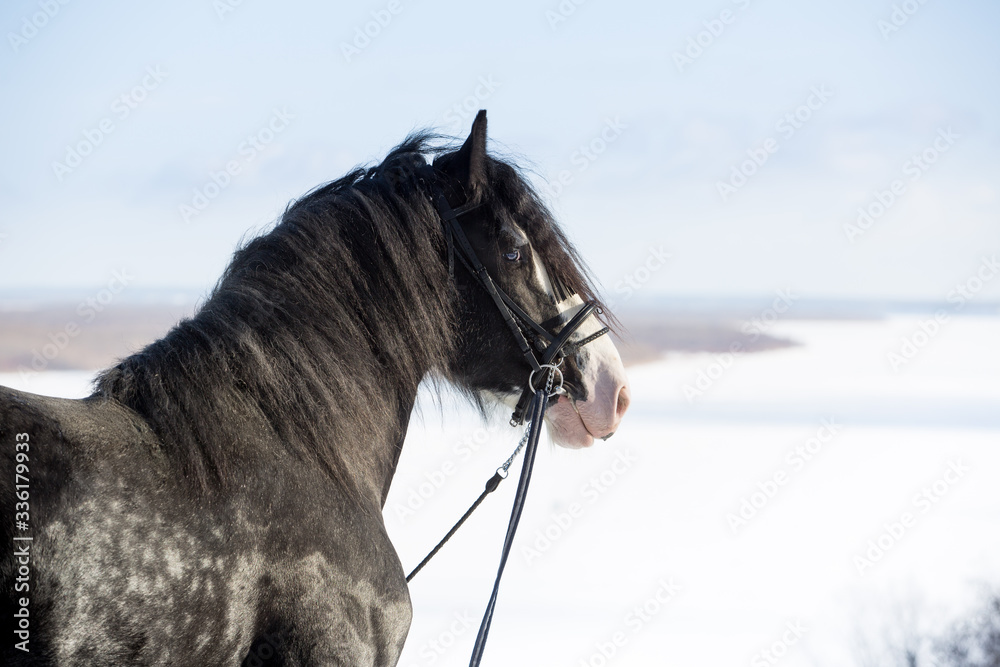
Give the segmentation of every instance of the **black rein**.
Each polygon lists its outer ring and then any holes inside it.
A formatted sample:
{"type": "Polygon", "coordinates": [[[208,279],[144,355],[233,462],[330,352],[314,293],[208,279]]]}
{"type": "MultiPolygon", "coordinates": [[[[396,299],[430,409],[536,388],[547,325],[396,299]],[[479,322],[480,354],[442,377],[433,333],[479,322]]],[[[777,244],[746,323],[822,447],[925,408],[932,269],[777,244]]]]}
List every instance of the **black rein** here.
{"type": "MultiPolygon", "coordinates": [[[[524,505],[548,399],[562,390],[562,383],[553,391],[554,378],[564,355],[573,352],[609,331],[606,327],[575,343],[569,343],[569,339],[597,307],[593,302],[586,303],[557,334],[552,334],[543,324],[539,324],[496,285],[470,243],[458,220],[459,216],[476,208],[475,203],[452,208],[441,189],[437,186],[433,167],[428,165],[421,169],[419,180],[442,220],[447,241],[449,276],[454,276],[454,259],[456,255],[469,272],[487,291],[514,337],[523,357],[532,371],[510,421],[512,427],[524,423],[524,412],[529,410],[529,427],[525,437],[525,455],[494,585],[476,640],[469,667],[479,667],[495,609],[500,583],[524,505]],[[548,370],[545,387],[536,389],[532,386],[532,377],[544,369],[548,370]],[[529,339],[542,352],[540,361],[536,356],[529,339]]],[[[406,578],[408,583],[444,545],[472,513],[506,476],[507,469],[517,452],[486,483],[485,490],[449,532],[406,578]]]]}

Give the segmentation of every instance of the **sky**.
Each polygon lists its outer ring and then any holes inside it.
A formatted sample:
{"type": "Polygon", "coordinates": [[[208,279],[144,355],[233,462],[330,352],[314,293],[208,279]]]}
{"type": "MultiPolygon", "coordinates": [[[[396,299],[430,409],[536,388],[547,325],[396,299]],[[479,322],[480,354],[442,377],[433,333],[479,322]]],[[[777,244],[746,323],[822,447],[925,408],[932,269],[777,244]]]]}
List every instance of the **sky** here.
{"type": "Polygon", "coordinates": [[[808,3],[750,0],[709,0],[693,2],[520,1],[486,4],[400,0],[348,3],[185,0],[163,3],[7,1],[0,10],[0,87],[4,94],[0,171],[0,292],[105,287],[125,270],[131,288],[209,289],[242,239],[266,230],[294,198],[358,165],[376,162],[411,130],[429,126],[462,137],[478,108],[488,109],[491,149],[515,158],[542,192],[613,302],[668,296],[762,296],[789,289],[800,297],[941,300],[962,285],[982,301],[1000,299],[1000,280],[992,281],[1000,240],[1000,40],[1000,5],[986,0],[808,3]]]}

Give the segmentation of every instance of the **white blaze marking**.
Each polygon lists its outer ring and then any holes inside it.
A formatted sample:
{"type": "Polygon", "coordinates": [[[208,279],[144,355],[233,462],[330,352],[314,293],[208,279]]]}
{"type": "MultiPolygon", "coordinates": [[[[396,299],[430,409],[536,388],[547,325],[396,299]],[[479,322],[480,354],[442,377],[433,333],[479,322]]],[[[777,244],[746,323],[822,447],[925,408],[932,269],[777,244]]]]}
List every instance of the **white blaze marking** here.
{"type": "MultiPolygon", "coordinates": [[[[583,384],[589,400],[594,398],[598,381],[602,374],[614,373],[622,367],[621,357],[609,335],[603,335],[583,346],[576,353],[577,364],[582,376],[583,384]]],[[[578,294],[574,294],[564,300],[557,302],[551,281],[544,266],[540,261],[537,255],[533,255],[536,274],[539,283],[543,290],[551,296],[564,324],[568,323],[586,304],[578,294]]],[[[594,314],[587,317],[570,337],[570,343],[584,339],[602,329],[603,325],[594,314]]]]}
{"type": "MultiPolygon", "coordinates": [[[[550,279],[544,266],[541,262],[537,254],[533,253],[533,261],[535,269],[535,274],[542,291],[549,295],[555,303],[556,296],[550,279]]],[[[557,304],[560,314],[565,310],[557,304]]]]}
{"type": "MultiPolygon", "coordinates": [[[[609,335],[603,335],[582,347],[577,354],[579,367],[589,396],[593,396],[595,385],[600,374],[621,365],[621,358],[609,335]]],[[[537,280],[542,290],[550,296],[555,303],[563,324],[568,323],[585,304],[579,294],[574,294],[561,301],[557,301],[554,289],[545,267],[537,255],[533,253],[533,258],[537,280]]],[[[579,341],[604,327],[595,315],[587,317],[570,337],[569,342],[579,341]]]]}
{"type": "MultiPolygon", "coordinates": [[[[587,396],[587,405],[597,397],[599,382],[605,391],[610,386],[618,386],[624,379],[624,369],[620,355],[609,335],[603,335],[593,340],[578,350],[575,354],[577,365],[581,373],[583,386],[587,396]]],[[[560,316],[561,323],[564,327],[586,304],[577,293],[558,302],[552,282],[544,265],[536,253],[532,253],[536,282],[539,288],[552,299],[560,316]]],[[[603,328],[603,323],[593,314],[585,319],[569,339],[570,344],[590,336],[603,328]]],[[[496,401],[513,409],[521,393],[500,394],[489,392],[496,401]]],[[[512,238],[519,249],[529,242],[521,229],[507,227],[503,228],[512,238]]]]}
{"type": "MultiPolygon", "coordinates": [[[[591,341],[579,349],[576,354],[577,365],[581,373],[584,387],[590,401],[594,398],[596,387],[602,374],[613,373],[622,367],[620,355],[610,336],[606,334],[591,341]]],[[[579,294],[574,294],[556,305],[565,322],[570,321],[585,304],[579,294]]],[[[571,343],[587,337],[602,329],[603,325],[594,314],[590,314],[570,337],[571,343]]]]}

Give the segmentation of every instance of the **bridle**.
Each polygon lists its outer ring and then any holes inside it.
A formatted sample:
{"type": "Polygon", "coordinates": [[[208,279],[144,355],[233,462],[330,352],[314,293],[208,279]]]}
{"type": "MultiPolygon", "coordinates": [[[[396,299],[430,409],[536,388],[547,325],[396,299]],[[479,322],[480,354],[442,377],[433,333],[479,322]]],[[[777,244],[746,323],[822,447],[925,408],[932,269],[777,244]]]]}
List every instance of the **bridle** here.
{"type": "MultiPolygon", "coordinates": [[[[513,335],[523,357],[532,370],[510,420],[511,427],[524,423],[527,411],[529,425],[516,450],[486,483],[485,490],[441,541],[406,578],[407,582],[434,556],[489,494],[493,492],[507,475],[508,468],[521,449],[525,448],[524,460],[493,589],[478,633],[469,667],[478,667],[482,658],[497,599],[500,582],[524,505],[548,399],[563,392],[563,378],[560,366],[565,357],[610,331],[605,327],[581,340],[570,343],[569,339],[598,307],[593,301],[587,302],[556,334],[548,330],[552,320],[539,324],[504,292],[496,284],[472,247],[458,220],[460,216],[477,208],[478,204],[466,204],[453,209],[437,182],[433,166],[426,165],[417,170],[418,180],[442,220],[447,244],[449,277],[454,279],[454,260],[456,256],[489,295],[513,335]],[[546,374],[545,387],[535,388],[534,382],[536,373],[546,374]],[[557,387],[554,379],[559,378],[557,387]]],[[[555,325],[562,319],[557,315],[555,325]]]]}
{"type": "Polygon", "coordinates": [[[453,208],[437,181],[434,167],[428,164],[416,170],[417,180],[441,219],[448,248],[448,276],[455,280],[455,256],[488,294],[513,335],[521,354],[531,371],[510,420],[511,427],[523,424],[527,412],[529,425],[514,452],[487,482],[485,490],[445,536],[406,578],[408,583],[455,533],[489,494],[493,492],[507,476],[507,470],[519,452],[524,448],[524,459],[500,559],[500,565],[472,653],[470,667],[477,667],[483,657],[503,574],[528,492],[528,486],[549,399],[563,392],[563,376],[560,367],[565,356],[608,333],[608,326],[572,344],[569,339],[598,308],[593,301],[586,302],[556,334],[548,329],[563,319],[559,316],[540,324],[503,291],[497,285],[480,259],[458,221],[459,217],[477,208],[479,204],[469,203],[453,208]],[[535,388],[534,382],[536,372],[545,375],[545,387],[535,388]]]}
{"type": "Polygon", "coordinates": [[[419,170],[421,184],[442,220],[447,243],[449,275],[454,279],[454,259],[456,255],[475,279],[487,292],[513,335],[523,357],[532,370],[510,419],[511,426],[517,426],[524,423],[524,416],[533,393],[533,377],[547,368],[559,375],[560,380],[554,391],[559,394],[563,391],[561,365],[563,358],[610,331],[606,326],[582,340],[570,343],[569,339],[595,310],[601,312],[593,301],[586,302],[556,334],[548,329],[562,319],[559,315],[543,323],[538,323],[501,289],[496,284],[474,250],[459,222],[459,217],[479,207],[479,203],[468,203],[453,209],[440,187],[433,180],[434,171],[432,165],[426,165],[419,170]]]}

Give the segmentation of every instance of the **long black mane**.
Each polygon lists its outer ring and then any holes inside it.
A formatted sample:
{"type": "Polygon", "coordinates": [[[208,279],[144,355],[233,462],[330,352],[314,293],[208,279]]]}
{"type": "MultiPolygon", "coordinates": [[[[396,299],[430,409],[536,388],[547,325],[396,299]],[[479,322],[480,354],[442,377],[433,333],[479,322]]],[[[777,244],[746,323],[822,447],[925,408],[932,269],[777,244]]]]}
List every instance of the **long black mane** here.
{"type": "MultiPolygon", "coordinates": [[[[138,412],[156,432],[177,472],[203,490],[237,483],[246,457],[267,455],[242,444],[262,440],[322,466],[335,480],[349,487],[356,466],[380,469],[394,463],[362,444],[397,437],[385,427],[412,406],[386,397],[412,394],[428,371],[454,380],[456,332],[456,289],[448,274],[441,223],[418,181],[418,171],[433,154],[444,164],[452,154],[434,134],[412,134],[377,166],[356,170],[305,195],[289,206],[273,229],[241,247],[208,299],[194,317],[180,322],[166,336],[99,375],[94,398],[113,399],[138,412]]],[[[554,279],[586,299],[596,298],[580,260],[533,190],[512,164],[489,158],[490,188],[475,194],[499,216],[512,216],[523,226],[554,279]]]]}

